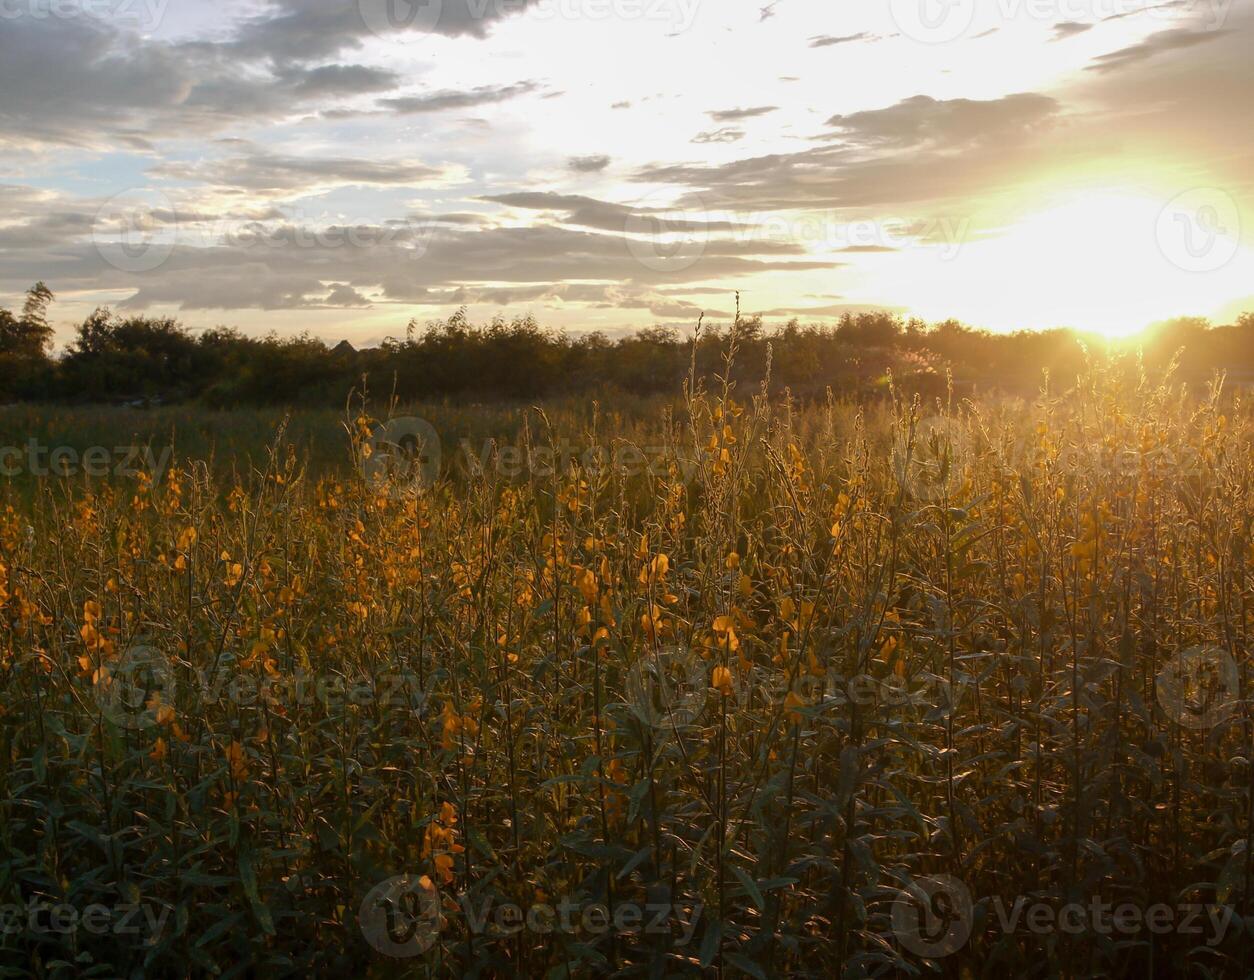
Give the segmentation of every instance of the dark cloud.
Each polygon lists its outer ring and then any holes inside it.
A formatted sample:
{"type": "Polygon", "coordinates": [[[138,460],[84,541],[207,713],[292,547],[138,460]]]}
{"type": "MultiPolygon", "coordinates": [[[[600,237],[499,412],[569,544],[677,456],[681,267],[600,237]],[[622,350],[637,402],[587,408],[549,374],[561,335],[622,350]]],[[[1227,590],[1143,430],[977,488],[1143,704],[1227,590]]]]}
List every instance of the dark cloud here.
{"type": "MultiPolygon", "coordinates": [[[[329,119],[353,114],[326,102],[394,91],[403,80],[390,70],[348,63],[317,64],[358,46],[373,33],[367,23],[386,25],[382,33],[428,30],[450,36],[485,37],[492,21],[522,9],[537,0],[514,0],[502,5],[476,0],[443,0],[438,22],[387,27],[388,19],[362,15],[395,3],[403,10],[410,0],[362,0],[362,10],[356,0],[276,0],[239,24],[227,41],[163,42],[144,38],[88,16],[4,19],[0,37],[0,140],[9,147],[47,143],[93,146],[108,142],[148,150],[156,138],[205,135],[242,121],[257,122],[286,117],[314,102],[329,119]]],[[[407,113],[471,107],[512,98],[536,90],[535,82],[383,100],[392,111],[407,113]]]]}
{"type": "Polygon", "coordinates": [[[761,106],[757,107],[712,111],[706,113],[717,122],[733,122],[762,116],[776,112],[779,107],[775,106],[761,106]]]}
{"type": "Polygon", "coordinates": [[[1089,31],[1093,28],[1094,24],[1074,21],[1066,21],[1055,24],[1053,28],[1055,41],[1069,38],[1089,31]]]}
{"type": "Polygon", "coordinates": [[[606,155],[590,155],[588,156],[578,156],[570,158],[567,163],[569,169],[578,173],[596,173],[604,170],[611,164],[611,158],[606,155]]]}
{"type": "Polygon", "coordinates": [[[224,159],[184,163],[174,162],[158,165],[148,172],[155,176],[256,192],[282,192],[303,191],[323,185],[370,185],[417,186],[443,179],[448,175],[443,170],[412,161],[387,161],[344,158],[322,158],[281,155],[258,148],[248,153],[224,159]]]}
{"type": "Polygon", "coordinates": [[[140,39],[87,18],[6,20],[0,34],[0,91],[4,92],[0,118],[0,139],[10,146],[45,143],[91,146],[111,142],[144,149],[157,137],[205,136],[234,123],[282,117],[313,102],[384,92],[394,88],[400,79],[391,71],[348,64],[311,67],[290,63],[271,69],[230,60],[211,44],[176,45],[140,39]]]}
{"type": "Polygon", "coordinates": [[[702,132],[693,137],[692,142],[698,144],[734,143],[744,139],[746,135],[745,131],[732,127],[726,127],[716,130],[702,132]]]}
{"type": "Polygon", "coordinates": [[[952,148],[958,146],[1022,135],[1050,121],[1060,110],[1059,102],[1050,97],[1032,93],[1024,93],[986,101],[963,99],[940,101],[921,94],[886,108],[832,117],[828,122],[843,138],[863,144],[902,148],[929,144],[952,148]]]}
{"type": "Polygon", "coordinates": [[[814,210],[825,208],[868,208],[910,206],[974,195],[976,199],[995,187],[1038,170],[1042,165],[1032,147],[1049,133],[1062,108],[1053,98],[1025,93],[987,102],[967,100],[938,101],[921,95],[883,109],[832,117],[838,140],[833,145],[743,159],[720,165],[690,164],[656,165],[636,173],[635,178],[644,182],[682,185],[692,189],[682,201],[698,209],[719,208],[735,211],[814,210]]]}
{"type": "Polygon", "coordinates": [[[370,301],[354,288],[345,284],[334,284],[323,302],[326,306],[350,308],[351,307],[364,307],[370,305],[370,301]]]}
{"type": "Polygon", "coordinates": [[[427,33],[448,36],[485,37],[494,21],[523,11],[540,0],[513,0],[503,3],[486,3],[481,0],[443,0],[436,8],[424,0],[274,0],[262,13],[242,23],[226,47],[233,55],[269,59],[279,62],[322,60],[336,55],[345,49],[359,47],[363,40],[375,34],[383,36],[427,33]]]}
{"type": "Polygon", "coordinates": [[[230,214],[205,213],[180,206],[152,214],[150,224],[164,245],[157,267],[139,272],[113,267],[105,258],[119,231],[96,221],[99,201],[55,199],[5,188],[0,205],[0,287],[17,291],[39,278],[55,283],[58,292],[131,289],[124,306],[137,309],[160,305],[196,310],[356,307],[378,292],[388,301],[415,302],[424,296],[460,289],[508,288],[522,291],[541,284],[570,286],[562,295],[574,302],[582,285],[635,290],[714,280],[739,282],[765,272],[832,270],[840,263],[814,260],[800,242],[742,240],[728,234],[730,224],[559,195],[514,198],[511,205],[544,210],[568,208],[581,229],[543,223],[527,227],[488,227],[423,219],[342,227],[305,226],[282,216],[252,223],[230,214]],[[649,239],[658,232],[685,234],[691,241],[690,260],[670,263],[668,248],[649,239]]]}
{"type": "Polygon", "coordinates": [[[1182,8],[1189,5],[1190,0],[1168,0],[1168,2],[1160,3],[1112,14],[1102,18],[1103,22],[1112,21],[1142,15],[1148,12],[1167,9],[1182,8]]]}
{"type": "Polygon", "coordinates": [[[285,68],[276,73],[276,78],[292,96],[302,100],[329,97],[338,97],[387,91],[396,87],[399,78],[395,72],[355,65],[328,65],[311,69],[297,68],[285,68]]]}
{"type": "Polygon", "coordinates": [[[0,118],[0,137],[9,143],[46,142],[88,145],[102,128],[135,136],[145,118],[172,111],[190,95],[193,87],[182,66],[163,47],[125,44],[115,32],[98,28],[83,19],[64,20],[20,18],[5,21],[0,33],[0,91],[4,92],[0,118]]]}
{"type": "Polygon", "coordinates": [[[861,32],[855,34],[839,36],[822,35],[810,39],[810,48],[820,48],[867,40],[872,40],[876,37],[868,32],[861,32]]]}
{"type": "Polygon", "coordinates": [[[539,89],[539,83],[531,80],[500,86],[483,86],[468,90],[444,90],[425,95],[394,98],[380,100],[379,105],[401,114],[429,113],[457,109],[463,109],[498,103],[533,93],[539,89]]]}
{"type": "Polygon", "coordinates": [[[457,213],[448,213],[429,218],[432,222],[468,226],[476,226],[489,223],[489,219],[482,215],[472,213],[461,212],[457,213]]]}

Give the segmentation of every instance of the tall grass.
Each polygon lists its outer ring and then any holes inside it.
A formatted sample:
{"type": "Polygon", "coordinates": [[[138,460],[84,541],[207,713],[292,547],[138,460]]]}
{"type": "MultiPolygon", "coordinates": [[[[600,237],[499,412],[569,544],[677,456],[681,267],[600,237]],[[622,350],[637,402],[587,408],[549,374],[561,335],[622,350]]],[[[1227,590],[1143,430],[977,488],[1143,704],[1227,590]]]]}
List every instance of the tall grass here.
{"type": "MultiPolygon", "coordinates": [[[[587,407],[433,419],[448,445],[489,432],[519,449],[522,466],[488,465],[419,487],[309,463],[313,443],[367,457],[374,419],[305,417],[283,427],[250,468],[176,464],[159,479],[47,481],[0,508],[0,905],[141,906],[169,917],[140,936],[56,931],[20,915],[0,938],[0,964],[39,975],[699,976],[1241,975],[1253,965],[1240,921],[1212,943],[1182,927],[1112,933],[1087,919],[1078,932],[1002,921],[1013,904],[1223,905],[1245,915],[1251,898],[1250,631],[1251,413],[1219,389],[1192,393],[1125,360],[1093,365],[1076,389],[1023,403],[896,402],[868,414],[836,403],[805,407],[719,382],[650,417],[587,407]],[[559,903],[667,909],[664,928],[516,930],[475,910],[559,903]],[[561,440],[580,447],[639,443],[648,467],[528,466],[561,440]],[[384,911],[427,920],[421,952],[404,929],[383,938],[368,925],[376,886],[404,874],[410,902],[384,911]]],[[[159,417],[199,450],[253,438],[190,412],[159,417]]],[[[134,423],[101,418],[101,445],[134,423]]],[[[7,415],[7,432],[40,424],[7,415]]]]}

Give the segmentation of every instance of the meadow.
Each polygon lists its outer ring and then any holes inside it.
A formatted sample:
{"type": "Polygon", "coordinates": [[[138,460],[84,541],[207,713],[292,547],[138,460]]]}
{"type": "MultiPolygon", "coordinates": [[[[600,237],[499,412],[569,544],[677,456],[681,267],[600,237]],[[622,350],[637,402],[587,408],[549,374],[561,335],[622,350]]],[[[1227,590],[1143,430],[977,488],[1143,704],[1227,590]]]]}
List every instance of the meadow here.
{"type": "Polygon", "coordinates": [[[894,388],[874,404],[790,398],[730,380],[734,337],[721,378],[690,380],[673,400],[504,406],[378,406],[349,401],[344,412],[34,409],[0,410],[0,446],[150,447],[137,466],[41,474],[21,455],[0,488],[0,968],[2,976],[424,976],[513,977],[1241,976],[1254,967],[1249,930],[1254,812],[1250,695],[1254,416],[1239,395],[1149,372],[1132,354],[1092,360],[1074,387],[1020,399],[910,396],[894,388]]]}

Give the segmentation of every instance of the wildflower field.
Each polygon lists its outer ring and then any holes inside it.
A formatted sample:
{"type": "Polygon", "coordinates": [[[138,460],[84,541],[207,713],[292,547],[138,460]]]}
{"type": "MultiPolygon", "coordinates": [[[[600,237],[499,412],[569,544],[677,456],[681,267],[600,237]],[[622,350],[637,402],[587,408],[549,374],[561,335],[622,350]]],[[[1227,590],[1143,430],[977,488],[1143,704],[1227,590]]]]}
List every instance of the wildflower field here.
{"type": "Polygon", "coordinates": [[[1251,697],[1253,470],[1250,408],[1222,386],[1192,392],[1125,359],[1094,364],[1075,388],[1025,400],[889,397],[879,404],[811,403],[694,377],[676,404],[626,419],[609,406],[517,411],[498,443],[470,440],[415,411],[350,411],[336,423],[344,464],[314,470],[280,424],[252,465],[228,469],[176,454],[160,472],[3,483],[0,518],[0,976],[273,976],[482,977],[1243,976],[1253,967],[1251,697]]]}

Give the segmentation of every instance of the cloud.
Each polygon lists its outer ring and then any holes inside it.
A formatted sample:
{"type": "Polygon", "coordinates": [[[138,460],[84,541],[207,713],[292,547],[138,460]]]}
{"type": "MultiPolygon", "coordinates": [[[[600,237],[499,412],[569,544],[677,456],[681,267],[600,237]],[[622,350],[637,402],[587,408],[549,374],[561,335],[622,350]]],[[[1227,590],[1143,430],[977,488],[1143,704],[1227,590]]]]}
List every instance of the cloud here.
{"type": "Polygon", "coordinates": [[[1103,22],[1113,21],[1141,15],[1153,11],[1186,7],[1190,0],[1168,0],[1168,2],[1159,3],[1111,14],[1101,18],[1103,22]]]}
{"type": "Polygon", "coordinates": [[[506,3],[486,3],[481,0],[444,0],[435,8],[423,0],[274,0],[259,14],[242,22],[225,48],[234,56],[271,59],[277,62],[301,62],[331,58],[346,49],[358,47],[375,33],[381,36],[423,33],[457,37],[486,38],[493,21],[523,12],[541,0],[512,0],[506,3]]]}
{"type": "Polygon", "coordinates": [[[809,47],[814,48],[820,48],[867,40],[873,40],[877,38],[868,32],[860,32],[855,34],[836,36],[824,35],[811,38],[809,47]]]}
{"type": "Polygon", "coordinates": [[[563,195],[550,192],[516,192],[506,194],[485,196],[482,200],[521,209],[562,213],[561,223],[621,232],[651,215],[659,215],[668,230],[678,232],[701,231],[729,231],[734,229],[734,225],[726,221],[713,221],[698,216],[688,219],[671,212],[611,203],[577,195],[563,195]]]}
{"type": "Polygon", "coordinates": [[[750,108],[740,108],[725,110],[711,111],[706,114],[717,122],[731,122],[763,116],[778,111],[778,106],[762,106],[750,108]]]}
{"type": "Polygon", "coordinates": [[[577,156],[569,158],[567,165],[570,170],[579,173],[596,173],[604,170],[611,164],[611,158],[606,155],[591,155],[589,156],[577,156]]]}
{"type": "Polygon", "coordinates": [[[503,86],[483,86],[468,90],[444,90],[425,95],[384,99],[379,101],[379,105],[401,114],[417,114],[469,108],[498,103],[536,92],[541,87],[536,81],[523,81],[503,86]]]}
{"type": "Polygon", "coordinates": [[[357,65],[327,65],[311,69],[287,67],[276,72],[276,79],[294,97],[302,100],[365,94],[391,90],[398,84],[399,77],[395,72],[357,65]]]}
{"type": "Polygon", "coordinates": [[[1023,93],[985,101],[962,99],[940,101],[921,94],[886,108],[830,117],[828,123],[844,138],[861,144],[903,148],[928,144],[953,147],[1023,135],[1049,122],[1059,111],[1059,103],[1050,97],[1033,93],[1023,93]]]}
{"type": "Polygon", "coordinates": [[[4,92],[4,107],[0,114],[0,139],[12,146],[51,144],[90,146],[114,143],[146,149],[153,139],[205,135],[242,121],[259,121],[291,115],[310,103],[390,91],[400,80],[392,71],[349,64],[310,67],[289,63],[274,67],[228,60],[217,47],[201,43],[175,44],[144,40],[85,17],[5,20],[0,35],[0,91],[4,92]]]}
{"type": "Polygon", "coordinates": [[[308,224],[270,209],[258,212],[256,222],[176,203],[173,209],[154,212],[148,225],[164,245],[156,268],[135,272],[110,265],[96,243],[109,244],[121,230],[97,224],[98,199],[72,199],[20,188],[0,187],[0,287],[17,291],[39,278],[47,279],[59,293],[129,291],[122,304],[131,310],[170,305],[184,310],[357,308],[368,302],[419,302],[456,290],[561,288],[571,302],[585,286],[634,290],[714,280],[742,282],[764,272],[833,271],[840,263],[813,258],[801,242],[738,240],[727,222],[580,197],[531,192],[501,196],[505,204],[527,210],[563,212],[570,228],[541,221],[528,227],[493,226],[416,217],[409,221],[330,227],[308,224]],[[668,264],[666,247],[653,245],[649,236],[660,232],[686,235],[693,245],[692,260],[668,264]]]}
{"type": "Polygon", "coordinates": [[[1039,170],[1043,165],[1033,147],[1047,137],[1062,114],[1062,106],[1052,98],[1036,94],[1021,94],[984,102],[968,100],[940,101],[921,95],[885,108],[832,117],[832,145],[743,159],[723,164],[665,164],[646,167],[633,176],[642,182],[680,185],[691,189],[682,201],[702,210],[713,207],[736,211],[760,211],[906,207],[956,200],[963,209],[962,199],[971,196],[977,199],[999,186],[1039,170]]]}
{"type": "Polygon", "coordinates": [[[692,142],[698,144],[708,144],[731,143],[737,142],[745,138],[746,134],[743,130],[732,127],[726,127],[715,130],[702,132],[693,137],[692,142]]]}
{"type": "Polygon", "coordinates": [[[1162,54],[1180,50],[1216,40],[1229,32],[1220,30],[1193,30],[1186,28],[1174,28],[1150,34],[1143,42],[1098,56],[1087,69],[1091,71],[1106,72],[1120,70],[1162,54]]]}
{"type": "Polygon", "coordinates": [[[854,315],[862,313],[901,312],[901,308],[870,304],[832,304],[818,307],[801,307],[789,306],[757,311],[751,311],[751,315],[757,315],[766,318],[788,317],[802,319],[808,317],[831,318],[839,317],[847,313],[854,315]]]}
{"type": "Polygon", "coordinates": [[[1053,28],[1055,41],[1066,39],[1089,31],[1093,28],[1093,24],[1074,21],[1066,21],[1055,24],[1053,28]]]}
{"type": "Polygon", "coordinates": [[[275,153],[260,149],[253,149],[248,153],[224,159],[183,163],[174,162],[158,165],[148,172],[154,176],[255,192],[309,192],[316,189],[349,185],[420,186],[446,182],[451,177],[447,170],[412,161],[387,161],[345,158],[300,157],[275,153]]]}
{"type": "Polygon", "coordinates": [[[323,301],[324,305],[335,307],[362,307],[371,305],[369,300],[355,289],[346,284],[335,284],[328,295],[323,301]]]}
{"type": "Polygon", "coordinates": [[[0,91],[4,92],[4,110],[0,114],[0,134],[10,141],[88,144],[102,126],[118,132],[140,127],[145,116],[173,109],[188,97],[192,88],[181,66],[160,46],[141,49],[134,45],[122,45],[116,33],[96,28],[82,20],[47,21],[23,18],[6,20],[0,34],[0,91]]]}
{"type": "MultiPolygon", "coordinates": [[[[0,90],[5,93],[0,119],[0,137],[10,148],[50,143],[87,147],[114,144],[149,150],[156,139],[209,134],[241,122],[263,122],[297,115],[314,102],[328,118],[347,117],[351,112],[326,103],[395,91],[404,79],[392,70],[349,63],[318,64],[360,46],[372,33],[356,0],[277,0],[237,24],[227,40],[168,42],[140,36],[85,15],[73,18],[5,18],[0,33],[0,90]]],[[[398,34],[427,28],[449,36],[485,37],[491,22],[538,1],[514,0],[507,4],[484,3],[480,0],[443,0],[438,24],[396,27],[398,34]]],[[[398,113],[418,113],[479,106],[535,92],[538,83],[525,82],[381,100],[386,107],[398,113]]],[[[377,0],[381,10],[392,2],[404,6],[410,0],[377,0]]],[[[376,0],[361,0],[368,11],[376,0]]]]}

